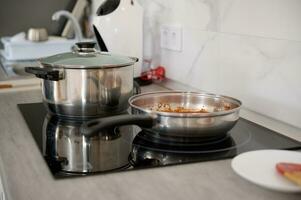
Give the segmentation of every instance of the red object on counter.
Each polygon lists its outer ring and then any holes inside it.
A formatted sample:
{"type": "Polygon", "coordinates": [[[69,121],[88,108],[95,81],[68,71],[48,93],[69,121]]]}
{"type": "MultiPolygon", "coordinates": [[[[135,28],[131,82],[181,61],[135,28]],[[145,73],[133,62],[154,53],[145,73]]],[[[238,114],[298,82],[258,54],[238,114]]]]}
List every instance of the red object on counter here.
{"type": "Polygon", "coordinates": [[[165,79],[165,68],[163,66],[159,66],[155,68],[145,72],[142,72],[141,75],[140,79],[145,81],[152,80],[156,80],[160,81],[165,79]]]}
{"type": "Polygon", "coordinates": [[[280,162],[282,163],[277,163],[276,166],[277,171],[283,175],[285,177],[291,181],[301,186],[301,163],[290,163],[280,162]]]}
{"type": "Polygon", "coordinates": [[[293,163],[287,163],[281,162],[283,163],[277,163],[276,166],[277,171],[281,173],[282,174],[284,174],[286,172],[291,172],[300,171],[301,173],[301,164],[293,163]]]}

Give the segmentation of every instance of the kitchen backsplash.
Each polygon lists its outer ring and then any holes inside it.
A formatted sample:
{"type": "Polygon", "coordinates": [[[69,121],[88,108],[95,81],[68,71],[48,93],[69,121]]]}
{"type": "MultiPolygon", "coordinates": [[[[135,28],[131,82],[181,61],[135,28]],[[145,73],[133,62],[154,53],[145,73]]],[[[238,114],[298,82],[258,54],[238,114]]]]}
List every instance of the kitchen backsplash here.
{"type": "MultiPolygon", "coordinates": [[[[163,0],[151,1],[157,4],[161,14],[156,15],[157,27],[153,27],[154,31],[158,31],[162,25],[176,25],[182,27],[182,48],[180,52],[163,49],[158,45],[154,45],[154,52],[160,52],[160,56],[154,57],[153,61],[166,67],[168,77],[200,89],[211,92],[232,96],[242,100],[244,107],[251,110],[268,116],[301,128],[301,47],[301,0],[163,0]]],[[[154,43],[160,44],[160,34],[157,34],[154,43]]]]}
{"type": "Polygon", "coordinates": [[[152,66],[163,65],[167,70],[167,77],[206,91],[232,96],[242,100],[244,108],[257,112],[297,127],[301,129],[301,19],[301,0],[296,0],[138,0],[144,8],[145,19],[144,36],[145,41],[144,54],[152,57],[152,66]],[[160,41],[160,26],[171,26],[182,27],[182,44],[180,52],[161,48],[160,41]]]}

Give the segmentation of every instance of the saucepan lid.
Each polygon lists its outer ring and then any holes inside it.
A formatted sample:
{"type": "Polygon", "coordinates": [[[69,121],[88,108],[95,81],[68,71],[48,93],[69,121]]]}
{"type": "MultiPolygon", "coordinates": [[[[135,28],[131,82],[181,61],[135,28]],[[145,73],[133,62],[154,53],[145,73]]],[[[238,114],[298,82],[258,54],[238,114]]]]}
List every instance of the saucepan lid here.
{"type": "Polygon", "coordinates": [[[139,60],[136,58],[119,55],[113,54],[106,52],[100,52],[95,49],[95,42],[79,42],[81,43],[76,43],[74,47],[72,52],[69,52],[58,54],[48,57],[40,59],[41,64],[44,66],[58,68],[82,69],[95,69],[116,68],[123,67],[132,65],[139,60]]]}

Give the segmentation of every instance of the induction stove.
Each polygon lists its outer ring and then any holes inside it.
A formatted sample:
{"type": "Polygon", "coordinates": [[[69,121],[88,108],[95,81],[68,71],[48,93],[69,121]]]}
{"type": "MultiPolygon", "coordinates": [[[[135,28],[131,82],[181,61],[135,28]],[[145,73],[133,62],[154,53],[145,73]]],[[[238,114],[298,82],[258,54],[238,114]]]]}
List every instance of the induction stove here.
{"type": "Polygon", "coordinates": [[[83,121],[73,121],[60,119],[47,113],[46,109],[42,103],[31,103],[27,104],[17,104],[42,155],[55,178],[60,178],[91,175],[156,167],[206,161],[227,159],[232,158],[241,153],[254,150],[269,149],[296,150],[301,149],[301,143],[243,118],[240,118],[234,128],[219,138],[211,138],[200,140],[186,141],[185,138],[176,140],[159,136],[132,126],[115,127],[108,130],[104,130],[100,135],[93,139],[85,138],[80,132],[80,127],[83,121]]]}

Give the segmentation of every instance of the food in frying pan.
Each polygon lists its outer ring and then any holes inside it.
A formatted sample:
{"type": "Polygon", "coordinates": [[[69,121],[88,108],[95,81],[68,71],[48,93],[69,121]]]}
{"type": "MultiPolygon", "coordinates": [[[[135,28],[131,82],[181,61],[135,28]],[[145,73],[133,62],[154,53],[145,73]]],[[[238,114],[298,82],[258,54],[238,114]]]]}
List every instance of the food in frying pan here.
{"type": "Polygon", "coordinates": [[[223,105],[223,108],[215,108],[211,111],[205,108],[186,108],[183,106],[172,106],[171,104],[167,103],[159,103],[152,106],[151,105],[150,110],[155,111],[162,112],[166,112],[183,113],[208,113],[213,111],[216,112],[226,110],[230,110],[231,108],[231,106],[227,104],[223,105]]]}
{"type": "Polygon", "coordinates": [[[151,110],[161,112],[168,112],[185,113],[208,113],[208,111],[207,110],[203,108],[199,109],[194,109],[186,108],[182,106],[177,106],[173,108],[170,104],[166,103],[159,103],[150,108],[151,110]]]}
{"type": "Polygon", "coordinates": [[[287,178],[293,182],[297,184],[301,187],[301,164],[293,163],[277,163],[276,166],[277,171],[281,173],[283,176],[287,178]]]}

